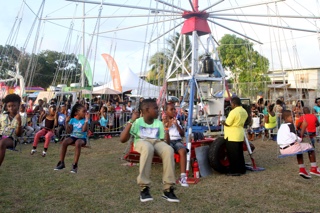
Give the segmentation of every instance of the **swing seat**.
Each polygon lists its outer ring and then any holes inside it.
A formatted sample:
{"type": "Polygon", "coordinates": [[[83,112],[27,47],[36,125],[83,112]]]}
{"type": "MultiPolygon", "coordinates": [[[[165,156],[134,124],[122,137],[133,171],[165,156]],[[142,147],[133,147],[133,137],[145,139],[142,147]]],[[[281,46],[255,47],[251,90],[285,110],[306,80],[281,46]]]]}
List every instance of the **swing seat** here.
{"type": "MultiPolygon", "coordinates": [[[[130,149],[128,153],[127,152],[123,158],[123,159],[131,163],[131,164],[135,163],[139,163],[140,157],[140,153],[139,153],[136,151],[134,151],[134,147],[133,142],[131,142],[130,149]]],[[[152,162],[154,164],[161,164],[162,162],[162,158],[155,153],[154,154],[152,162]]],[[[180,158],[179,154],[174,153],[175,162],[180,162],[180,158]]]]}
{"type": "Polygon", "coordinates": [[[276,142],[276,140],[277,132],[274,132],[274,130],[277,130],[277,127],[271,128],[267,128],[263,127],[265,128],[263,129],[268,131],[268,137],[267,137],[263,137],[263,140],[266,138],[267,142],[269,140],[274,140],[274,138],[276,142]]]}
{"type": "Polygon", "coordinates": [[[290,154],[283,154],[278,156],[278,158],[290,157],[291,156],[297,156],[295,155],[306,153],[304,152],[314,151],[314,148],[310,148],[312,149],[309,149],[302,151],[290,154]]]}

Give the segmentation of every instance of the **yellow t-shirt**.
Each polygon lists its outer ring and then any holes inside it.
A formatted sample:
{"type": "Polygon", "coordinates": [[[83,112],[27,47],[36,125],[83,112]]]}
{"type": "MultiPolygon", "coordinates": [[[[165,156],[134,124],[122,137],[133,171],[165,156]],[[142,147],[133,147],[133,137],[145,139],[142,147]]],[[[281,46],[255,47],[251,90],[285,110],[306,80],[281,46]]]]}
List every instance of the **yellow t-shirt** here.
{"type": "Polygon", "coordinates": [[[277,124],[277,120],[276,115],[272,116],[271,114],[268,114],[268,123],[265,123],[265,127],[266,129],[270,129],[275,128],[277,124]]]}
{"type": "Polygon", "coordinates": [[[242,106],[239,106],[230,111],[225,123],[229,126],[224,126],[224,137],[225,139],[228,138],[228,141],[237,142],[243,142],[244,140],[244,124],[248,116],[247,112],[246,111],[242,106]]]}

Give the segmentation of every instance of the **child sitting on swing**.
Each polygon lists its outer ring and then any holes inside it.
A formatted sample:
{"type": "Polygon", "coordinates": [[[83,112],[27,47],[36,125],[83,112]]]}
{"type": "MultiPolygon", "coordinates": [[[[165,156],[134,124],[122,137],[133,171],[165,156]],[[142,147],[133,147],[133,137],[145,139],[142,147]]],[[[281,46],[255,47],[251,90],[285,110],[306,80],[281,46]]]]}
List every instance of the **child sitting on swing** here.
{"type": "Polygon", "coordinates": [[[40,139],[40,137],[44,136],[45,138],[44,149],[42,153],[42,157],[45,157],[47,154],[47,150],[52,137],[56,134],[54,133],[55,129],[53,129],[57,126],[58,122],[58,116],[56,108],[56,105],[50,105],[49,108],[49,114],[45,114],[47,113],[44,111],[42,111],[42,113],[40,116],[40,120],[41,122],[44,121],[44,127],[38,132],[36,134],[34,138],[33,147],[30,153],[32,156],[35,152],[36,153],[37,146],[40,139]]]}
{"type": "Polygon", "coordinates": [[[186,163],[187,159],[186,158],[187,150],[185,146],[182,142],[182,137],[184,137],[184,133],[183,129],[180,124],[180,123],[176,118],[176,109],[173,103],[166,103],[164,108],[165,112],[163,119],[164,123],[168,123],[168,129],[170,137],[170,145],[174,150],[175,153],[179,154],[180,158],[180,169],[181,175],[179,181],[180,185],[185,187],[189,186],[187,182],[186,171],[186,163]]]}
{"type": "Polygon", "coordinates": [[[81,151],[81,147],[86,145],[87,141],[87,133],[90,117],[90,115],[82,104],[77,103],[72,108],[70,117],[67,117],[66,121],[66,125],[67,133],[71,132],[70,137],[64,139],[61,145],[60,157],[60,161],[58,162],[57,167],[53,170],[61,170],[65,168],[65,164],[64,161],[67,150],[67,147],[70,145],[75,144],[75,149],[74,162],[72,166],[71,173],[77,173],[78,166],[78,162],[80,155],[81,151]]]}
{"type": "Polygon", "coordinates": [[[130,135],[134,135],[134,150],[140,153],[139,174],[137,178],[137,183],[141,186],[140,197],[140,201],[143,202],[152,201],[153,199],[149,191],[149,189],[151,182],[150,176],[152,161],[155,152],[162,158],[163,166],[163,198],[170,202],[179,202],[179,199],[175,196],[174,191],[175,179],[174,168],[175,164],[174,159],[174,150],[163,140],[170,141],[169,131],[164,131],[164,127],[168,129],[168,123],[163,124],[160,120],[157,119],[159,110],[156,101],[153,99],[146,99],[141,102],[140,107],[143,116],[139,118],[139,112],[134,112],[131,119],[127,123],[120,136],[120,141],[125,142],[130,139],[130,135]]]}
{"type": "Polygon", "coordinates": [[[277,138],[277,142],[280,147],[280,153],[283,155],[290,154],[294,154],[298,152],[303,152],[308,150],[309,158],[311,164],[310,174],[307,171],[306,171],[303,159],[303,154],[297,154],[297,159],[299,166],[299,175],[305,179],[309,179],[312,177],[309,175],[311,174],[316,176],[320,176],[320,172],[317,167],[315,153],[313,148],[311,144],[307,143],[301,143],[302,139],[298,137],[294,126],[293,116],[291,110],[284,110],[282,114],[282,118],[284,119],[284,123],[280,127],[278,131],[277,138]]]}
{"type": "Polygon", "coordinates": [[[17,140],[17,136],[21,136],[22,132],[22,128],[21,123],[22,125],[21,117],[19,113],[19,108],[21,101],[21,99],[19,95],[14,94],[10,94],[5,97],[3,101],[6,107],[4,108],[7,112],[7,114],[1,114],[0,117],[0,167],[4,159],[5,155],[5,153],[7,148],[15,148],[16,146],[17,140]]]}
{"type": "MultiPolygon", "coordinates": [[[[108,108],[106,106],[102,106],[100,110],[100,116],[99,123],[103,131],[104,132],[105,132],[109,131],[108,124],[109,122],[107,112],[108,112],[108,108]]],[[[105,138],[111,138],[111,135],[105,135],[104,139],[105,138]]]]}

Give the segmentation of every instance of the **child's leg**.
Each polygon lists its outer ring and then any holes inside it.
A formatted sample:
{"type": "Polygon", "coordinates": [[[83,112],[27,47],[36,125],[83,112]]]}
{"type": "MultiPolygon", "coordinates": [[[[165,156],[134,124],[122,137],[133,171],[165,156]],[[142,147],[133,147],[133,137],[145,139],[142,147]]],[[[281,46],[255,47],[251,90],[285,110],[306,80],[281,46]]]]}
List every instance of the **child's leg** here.
{"type": "Polygon", "coordinates": [[[0,142],[0,167],[4,159],[6,150],[9,147],[13,147],[14,145],[14,143],[12,139],[11,138],[7,138],[5,139],[1,139],[0,142]]]}
{"type": "Polygon", "coordinates": [[[150,185],[151,182],[150,177],[150,176],[152,161],[154,154],[154,147],[150,142],[146,141],[140,139],[140,140],[137,141],[135,145],[134,150],[140,153],[139,168],[139,174],[137,178],[137,182],[141,187],[150,185]]]}
{"type": "Polygon", "coordinates": [[[319,176],[320,178],[320,170],[319,170],[316,162],[315,151],[311,151],[309,152],[308,152],[311,165],[310,174],[317,176],[319,176]]]}
{"type": "Polygon", "coordinates": [[[39,141],[40,137],[45,135],[47,131],[46,129],[43,129],[38,132],[36,134],[34,138],[33,147],[33,149],[36,149],[39,141]]]}
{"type": "Polygon", "coordinates": [[[310,151],[309,153],[308,151],[308,155],[309,157],[310,163],[315,163],[316,162],[316,158],[315,153],[314,151],[310,151]]]}
{"type": "Polygon", "coordinates": [[[54,134],[52,131],[48,131],[45,135],[45,137],[44,150],[47,151],[51,138],[55,135],[54,134]]]}
{"type": "Polygon", "coordinates": [[[162,158],[163,166],[163,184],[164,182],[163,188],[164,190],[168,190],[171,186],[175,184],[175,172],[174,165],[175,167],[174,156],[174,152],[171,146],[170,146],[166,143],[162,141],[160,142],[155,143],[154,147],[158,155],[162,158]]]}
{"type": "Polygon", "coordinates": [[[73,138],[69,138],[71,137],[64,139],[61,145],[60,157],[60,161],[63,162],[64,162],[65,156],[67,151],[67,147],[73,143],[74,142],[73,138]]]}
{"type": "Polygon", "coordinates": [[[180,169],[181,173],[186,173],[186,160],[187,162],[186,155],[187,153],[185,148],[181,148],[183,149],[179,149],[178,152],[178,153],[180,157],[180,169]]]}
{"type": "Polygon", "coordinates": [[[85,143],[83,139],[77,139],[75,142],[75,152],[74,161],[74,165],[77,165],[81,152],[81,147],[85,145],[85,143]]]}
{"type": "Polygon", "coordinates": [[[304,164],[303,155],[301,154],[297,154],[297,161],[299,165],[300,165],[304,164]]]}

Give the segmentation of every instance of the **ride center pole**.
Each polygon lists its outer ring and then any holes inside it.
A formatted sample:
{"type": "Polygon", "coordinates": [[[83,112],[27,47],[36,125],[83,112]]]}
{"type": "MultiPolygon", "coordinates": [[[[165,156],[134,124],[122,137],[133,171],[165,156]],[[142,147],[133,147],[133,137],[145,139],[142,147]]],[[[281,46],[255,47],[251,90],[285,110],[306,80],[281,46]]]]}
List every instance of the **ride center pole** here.
{"type": "Polygon", "coordinates": [[[193,114],[195,87],[195,73],[197,73],[198,69],[198,39],[197,32],[193,30],[192,35],[193,40],[192,45],[192,67],[191,71],[190,88],[188,115],[187,126],[187,134],[186,141],[188,150],[190,150],[187,154],[187,161],[186,170],[188,176],[190,166],[191,152],[191,148],[192,136],[191,138],[192,133],[192,129],[193,121],[192,123],[193,114]]]}

